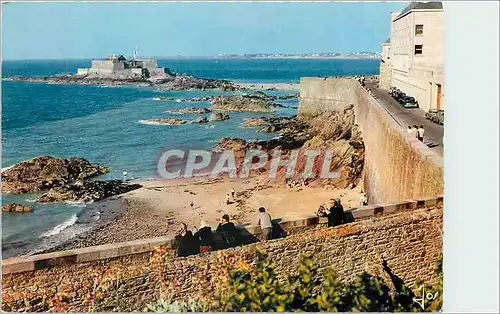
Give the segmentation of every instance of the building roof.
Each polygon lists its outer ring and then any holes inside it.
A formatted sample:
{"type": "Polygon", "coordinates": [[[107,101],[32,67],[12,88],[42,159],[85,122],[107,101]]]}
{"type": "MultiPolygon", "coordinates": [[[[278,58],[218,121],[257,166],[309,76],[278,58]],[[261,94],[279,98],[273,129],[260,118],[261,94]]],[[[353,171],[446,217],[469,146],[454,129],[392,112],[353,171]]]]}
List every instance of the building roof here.
{"type": "Polygon", "coordinates": [[[443,9],[442,2],[411,2],[394,20],[394,21],[402,17],[411,11],[416,10],[441,10],[443,9]]]}
{"type": "Polygon", "coordinates": [[[383,42],[385,43],[390,43],[390,38],[389,38],[385,41],[383,42]]]}

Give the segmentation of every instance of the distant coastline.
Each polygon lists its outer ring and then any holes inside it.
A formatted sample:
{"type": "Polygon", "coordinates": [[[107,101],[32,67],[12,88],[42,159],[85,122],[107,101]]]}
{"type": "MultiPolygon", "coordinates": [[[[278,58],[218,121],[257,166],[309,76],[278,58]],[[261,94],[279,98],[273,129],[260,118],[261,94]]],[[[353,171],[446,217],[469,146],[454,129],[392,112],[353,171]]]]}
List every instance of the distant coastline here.
{"type": "MultiPolygon", "coordinates": [[[[360,53],[336,54],[299,54],[295,55],[291,54],[262,54],[240,55],[233,55],[229,54],[227,55],[205,56],[159,56],[153,57],[157,60],[224,60],[229,59],[240,60],[244,60],[259,59],[257,60],[268,59],[272,60],[275,59],[372,59],[376,60],[381,58],[379,53],[362,52],[360,53]]],[[[39,61],[62,60],[91,60],[92,58],[87,58],[80,57],[76,58],[44,58],[22,59],[3,59],[3,61],[39,61]]]]}

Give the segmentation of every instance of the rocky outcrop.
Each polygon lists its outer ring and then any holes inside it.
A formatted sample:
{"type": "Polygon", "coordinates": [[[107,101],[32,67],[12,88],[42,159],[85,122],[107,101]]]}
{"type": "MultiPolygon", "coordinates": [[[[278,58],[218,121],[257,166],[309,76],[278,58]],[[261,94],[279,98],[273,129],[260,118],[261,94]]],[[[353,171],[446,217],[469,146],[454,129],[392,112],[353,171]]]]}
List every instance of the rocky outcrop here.
{"type": "Polygon", "coordinates": [[[272,112],[275,110],[272,108],[273,104],[272,100],[268,99],[267,95],[261,92],[258,92],[251,95],[242,95],[224,96],[214,97],[211,101],[212,105],[209,109],[216,110],[238,112],[272,112]]]}
{"type": "Polygon", "coordinates": [[[107,169],[103,166],[92,164],[87,160],[82,158],[74,157],[67,159],[61,159],[49,156],[40,156],[19,163],[1,172],[2,180],[2,192],[7,193],[34,193],[39,192],[67,184],[72,184],[77,181],[81,181],[107,172],[107,169]]]}
{"type": "Polygon", "coordinates": [[[217,112],[219,113],[214,113],[209,116],[209,121],[221,121],[229,119],[229,114],[222,112],[217,112]]]}
{"type": "Polygon", "coordinates": [[[22,204],[12,203],[8,203],[6,204],[2,204],[2,211],[5,212],[31,212],[34,210],[33,206],[21,205],[22,204]]]}
{"type": "Polygon", "coordinates": [[[231,81],[225,80],[205,78],[198,78],[185,74],[174,74],[174,76],[161,81],[155,83],[155,85],[162,85],[157,90],[161,91],[180,90],[202,90],[219,89],[225,91],[233,91],[238,90],[238,87],[234,85],[231,81]]]}
{"type": "Polygon", "coordinates": [[[36,201],[41,203],[64,202],[81,202],[86,203],[94,201],[98,201],[112,196],[128,192],[143,187],[138,184],[128,184],[118,180],[112,180],[110,181],[88,181],[78,184],[68,185],[54,188],[42,195],[36,201]]]}
{"type": "Polygon", "coordinates": [[[203,96],[199,97],[187,98],[182,99],[182,102],[199,102],[208,101],[213,97],[209,96],[203,96]]]}
{"type": "Polygon", "coordinates": [[[351,131],[354,126],[355,118],[353,105],[347,105],[340,111],[329,111],[318,114],[306,120],[311,126],[313,132],[321,136],[326,140],[330,139],[334,140],[345,139],[351,139],[351,131]]]}
{"type": "Polygon", "coordinates": [[[266,121],[265,117],[261,117],[259,118],[249,118],[244,120],[242,124],[243,127],[258,127],[266,125],[266,121]]]}
{"type": "Polygon", "coordinates": [[[173,109],[168,110],[166,111],[170,113],[187,114],[204,114],[213,112],[210,109],[206,108],[188,107],[189,108],[173,109]]]}
{"type": "Polygon", "coordinates": [[[164,75],[148,78],[144,78],[138,75],[111,75],[107,76],[99,75],[79,75],[69,74],[50,76],[26,77],[28,76],[15,76],[6,78],[6,80],[15,81],[41,82],[55,84],[89,84],[113,86],[125,84],[135,84],[141,86],[161,86],[158,91],[183,90],[193,90],[220,89],[226,91],[233,91],[239,89],[231,81],[206,78],[197,78],[186,74],[166,73],[164,75]]]}
{"type": "Polygon", "coordinates": [[[291,94],[279,96],[275,99],[281,100],[284,100],[295,99],[299,97],[301,95],[298,93],[294,93],[296,94],[291,94]]]}
{"type": "Polygon", "coordinates": [[[145,120],[141,120],[138,122],[144,124],[159,125],[176,125],[185,124],[186,122],[185,120],[174,118],[160,118],[156,119],[151,119],[145,120]]]}

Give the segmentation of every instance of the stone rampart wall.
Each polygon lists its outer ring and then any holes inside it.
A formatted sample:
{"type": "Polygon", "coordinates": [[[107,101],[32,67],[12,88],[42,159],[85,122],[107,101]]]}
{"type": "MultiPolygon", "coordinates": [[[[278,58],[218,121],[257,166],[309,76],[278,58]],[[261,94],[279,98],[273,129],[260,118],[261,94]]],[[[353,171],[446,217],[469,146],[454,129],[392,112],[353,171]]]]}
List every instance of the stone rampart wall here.
{"type": "MultiPolygon", "coordinates": [[[[381,257],[387,260],[389,267],[411,286],[417,277],[430,284],[435,283],[434,267],[436,259],[442,251],[442,198],[431,198],[423,200],[364,207],[347,212],[353,222],[334,228],[324,228],[317,218],[281,222],[280,226],[290,235],[282,239],[256,243],[239,247],[186,258],[175,258],[174,242],[166,237],[106,245],[61,252],[57,252],[22,258],[3,259],[2,294],[3,301],[2,309],[6,311],[140,311],[149,303],[158,299],[164,291],[164,283],[176,284],[170,290],[173,299],[197,298],[201,295],[213,295],[221,270],[239,263],[252,263],[256,257],[256,249],[265,250],[276,264],[275,269],[281,278],[296,272],[299,256],[313,253],[313,259],[321,268],[334,267],[342,280],[350,281],[359,273],[366,270],[372,273],[381,273],[381,257]],[[161,252],[170,252],[172,258],[164,262],[161,252]]],[[[247,232],[255,232],[255,227],[240,227],[247,232]]]]}

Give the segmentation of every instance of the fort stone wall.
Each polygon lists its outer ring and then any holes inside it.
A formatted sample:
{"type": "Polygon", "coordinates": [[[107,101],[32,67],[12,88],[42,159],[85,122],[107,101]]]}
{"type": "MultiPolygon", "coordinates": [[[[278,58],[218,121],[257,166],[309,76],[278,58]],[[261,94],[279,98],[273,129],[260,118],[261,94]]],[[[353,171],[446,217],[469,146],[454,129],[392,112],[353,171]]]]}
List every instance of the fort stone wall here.
{"type": "Polygon", "coordinates": [[[365,161],[363,173],[364,187],[368,194],[370,203],[398,202],[402,200],[441,195],[444,193],[443,175],[444,177],[443,159],[425,145],[416,139],[411,137],[394,119],[374,97],[353,78],[302,78],[300,84],[300,95],[299,118],[307,119],[319,112],[329,111],[337,111],[349,104],[354,104],[355,120],[362,130],[365,149],[365,161]]]}
{"type": "MultiPolygon", "coordinates": [[[[221,272],[240,263],[252,263],[256,258],[256,249],[265,250],[273,262],[278,276],[282,278],[297,273],[300,256],[312,253],[314,262],[321,268],[333,267],[343,281],[351,281],[362,271],[384,275],[380,261],[384,258],[395,275],[400,276],[411,288],[417,278],[433,285],[438,279],[434,271],[436,260],[442,251],[442,198],[429,198],[422,200],[375,206],[369,206],[347,211],[353,222],[334,228],[326,228],[317,217],[291,221],[284,221],[279,224],[289,235],[285,238],[262,242],[185,258],[175,258],[174,242],[168,238],[158,238],[106,245],[3,260],[2,293],[2,310],[7,311],[117,311],[126,312],[143,310],[146,305],[165,295],[165,284],[173,284],[168,290],[174,301],[214,295],[221,272]],[[173,256],[165,260],[164,253],[173,256]]],[[[248,227],[240,230],[253,231],[258,230],[248,227]]]]}

